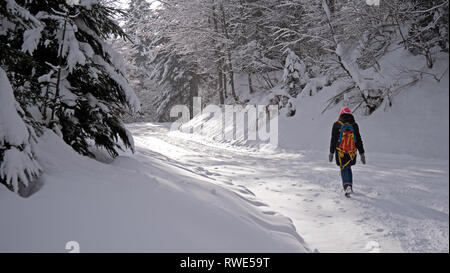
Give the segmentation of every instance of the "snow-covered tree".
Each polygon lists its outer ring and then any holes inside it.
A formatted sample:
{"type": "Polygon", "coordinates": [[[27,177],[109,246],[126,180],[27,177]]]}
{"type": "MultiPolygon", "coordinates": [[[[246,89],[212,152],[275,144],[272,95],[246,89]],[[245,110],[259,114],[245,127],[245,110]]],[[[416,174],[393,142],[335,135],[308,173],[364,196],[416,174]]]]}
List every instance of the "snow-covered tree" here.
{"type": "Polygon", "coordinates": [[[292,50],[288,49],[284,68],[284,72],[282,80],[285,88],[289,95],[295,98],[300,93],[307,83],[309,79],[308,73],[306,67],[304,63],[292,50]]]}
{"type": "Polygon", "coordinates": [[[408,35],[406,40],[406,44],[409,50],[415,54],[424,55],[428,69],[433,67],[433,50],[440,47],[444,51],[448,52],[449,48],[448,35],[449,21],[448,23],[449,13],[448,0],[435,0],[431,1],[421,0],[414,0],[412,6],[407,13],[411,15],[412,23],[408,31],[408,35]]]}
{"type": "Polygon", "coordinates": [[[42,172],[42,168],[34,156],[32,149],[32,145],[36,141],[36,137],[34,129],[23,121],[23,116],[26,115],[16,101],[10,84],[5,71],[0,66],[0,183],[4,184],[7,188],[20,194],[25,195],[24,189],[34,182],[42,172]]]}
{"type": "Polygon", "coordinates": [[[113,39],[113,48],[117,50],[124,57],[126,74],[130,85],[138,96],[141,102],[141,110],[139,114],[135,115],[125,115],[125,121],[153,121],[157,120],[155,113],[157,108],[155,101],[159,94],[160,89],[155,81],[151,77],[151,73],[153,69],[151,61],[153,57],[151,46],[152,40],[151,36],[155,14],[152,10],[150,1],[144,0],[137,0],[135,1],[130,1],[124,17],[122,18],[123,22],[123,28],[129,39],[113,39]]]}
{"type": "MultiPolygon", "coordinates": [[[[117,150],[128,147],[133,148],[132,139],[121,120],[121,116],[125,111],[138,112],[141,104],[125,78],[124,64],[119,56],[106,41],[112,36],[125,37],[125,33],[112,18],[118,11],[96,0],[67,1],[63,0],[29,1],[1,0],[0,11],[0,65],[6,74],[2,82],[3,86],[11,85],[14,95],[14,100],[18,102],[20,107],[18,112],[21,119],[26,125],[30,136],[34,135],[32,127],[38,135],[40,130],[46,127],[51,129],[61,136],[76,151],[84,155],[92,155],[89,149],[93,145],[104,147],[113,157],[118,154],[117,150]]],[[[34,162],[29,145],[22,145],[19,141],[13,143],[34,162]]],[[[8,156],[0,160],[2,168],[11,164],[8,156]]],[[[29,172],[30,177],[39,172],[29,172]]],[[[27,182],[21,177],[23,184],[27,182]]]]}
{"type": "MultiPolygon", "coordinates": [[[[366,90],[365,85],[358,76],[358,70],[374,69],[379,72],[379,61],[388,51],[391,45],[399,44],[415,53],[424,55],[430,66],[438,45],[443,50],[448,50],[448,0],[420,1],[406,1],[402,0],[380,1],[380,5],[368,5],[367,1],[355,0],[344,1],[326,0],[315,1],[305,0],[196,0],[171,0],[161,1],[157,9],[149,9],[147,0],[132,1],[131,7],[130,36],[137,36],[140,42],[133,47],[140,53],[132,59],[137,64],[139,59],[146,67],[140,65],[135,75],[144,75],[138,82],[144,83],[148,74],[164,76],[159,78],[156,84],[158,89],[163,90],[154,103],[159,107],[158,116],[164,116],[173,104],[181,103],[180,97],[189,97],[190,91],[180,92],[189,85],[190,79],[195,79],[205,101],[217,103],[240,103],[235,91],[234,74],[248,74],[249,93],[258,92],[259,88],[253,88],[252,76],[267,78],[268,73],[283,70],[287,48],[297,56],[296,62],[308,68],[308,73],[303,73],[296,79],[293,61],[286,68],[293,75],[284,77],[285,85],[292,85],[290,92],[295,97],[305,85],[312,92],[338,80],[347,84],[333,101],[340,102],[344,96],[356,104],[362,104],[369,114],[375,110],[383,99],[384,94],[378,90],[366,90]],[[347,49],[352,51],[352,60],[347,63],[347,49]],[[172,77],[174,71],[183,76],[172,77]],[[159,86],[163,82],[167,85],[159,86]]],[[[274,87],[269,80],[267,86],[274,87]]]]}
{"type": "Polygon", "coordinates": [[[155,16],[151,9],[151,4],[146,0],[138,0],[134,1],[130,1],[129,8],[127,9],[127,13],[124,19],[124,29],[131,41],[127,41],[127,45],[122,45],[127,48],[126,57],[128,68],[132,70],[129,74],[129,81],[134,83],[134,86],[140,90],[145,90],[149,88],[148,77],[149,79],[149,71],[152,69],[150,63],[152,56],[150,48],[151,40],[151,35],[148,35],[152,27],[150,23],[155,20],[151,16],[155,16]]]}
{"type": "Polygon", "coordinates": [[[38,108],[40,111],[33,111],[35,120],[56,131],[77,151],[85,155],[89,155],[89,139],[96,145],[105,147],[112,155],[117,155],[117,148],[121,147],[118,142],[119,138],[129,148],[133,142],[119,118],[126,108],[132,111],[139,111],[139,101],[127,82],[121,57],[114,52],[106,41],[112,35],[124,37],[124,32],[110,17],[117,11],[96,1],[80,1],[79,5],[69,5],[63,0],[33,1],[25,1],[21,6],[12,0],[8,0],[8,6],[1,12],[10,17],[28,15],[34,23],[30,26],[24,26],[18,23],[10,28],[4,25],[5,35],[1,36],[2,46],[10,53],[2,58],[2,64],[11,76],[11,82],[25,111],[31,108],[38,108]]]}
{"type": "MultiPolygon", "coordinates": [[[[172,21],[173,17],[173,10],[161,9],[147,11],[146,22],[141,22],[140,27],[146,31],[140,32],[135,28],[130,29],[132,35],[140,36],[139,40],[146,40],[140,45],[135,45],[133,48],[137,53],[130,58],[142,72],[146,74],[144,81],[150,81],[158,91],[150,103],[154,104],[154,119],[160,121],[168,121],[172,119],[169,116],[170,110],[173,106],[179,104],[192,106],[192,97],[198,95],[198,84],[194,84],[198,79],[196,68],[196,64],[197,60],[193,58],[192,54],[184,54],[180,53],[182,49],[175,44],[177,40],[170,37],[179,31],[172,21]]],[[[132,19],[136,16],[130,14],[128,24],[133,25],[133,21],[138,21],[138,18],[132,19]]]]}
{"type": "Polygon", "coordinates": [[[192,104],[193,98],[198,95],[198,90],[199,80],[193,69],[191,71],[188,64],[183,62],[179,55],[167,55],[161,52],[155,56],[153,61],[154,67],[152,73],[152,77],[157,83],[161,90],[158,97],[154,100],[157,106],[156,113],[156,119],[160,121],[168,121],[172,120],[169,115],[171,108],[177,104],[189,106],[191,115],[193,114],[192,104]]]}

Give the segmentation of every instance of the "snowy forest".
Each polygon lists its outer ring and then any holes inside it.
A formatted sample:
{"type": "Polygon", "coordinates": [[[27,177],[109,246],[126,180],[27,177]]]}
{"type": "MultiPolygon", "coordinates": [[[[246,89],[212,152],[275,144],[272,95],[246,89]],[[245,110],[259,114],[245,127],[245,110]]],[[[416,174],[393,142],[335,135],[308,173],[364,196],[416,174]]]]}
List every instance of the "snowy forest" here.
{"type": "Polygon", "coordinates": [[[249,94],[270,89],[281,82],[286,92],[286,99],[296,98],[299,93],[306,92],[314,93],[338,79],[345,78],[346,86],[331,102],[336,104],[347,94],[350,104],[360,105],[368,115],[373,112],[385,99],[389,99],[400,86],[393,86],[389,83],[382,83],[360,77],[358,70],[372,69],[381,74],[378,60],[387,53],[392,45],[405,48],[415,55],[421,55],[427,67],[432,69],[436,51],[448,52],[448,1],[383,1],[378,5],[369,5],[364,1],[303,1],[299,0],[285,1],[208,1],[162,1],[155,10],[148,1],[132,1],[123,27],[133,43],[122,49],[127,60],[130,82],[146,104],[155,106],[151,116],[158,121],[167,121],[170,107],[179,103],[187,105],[192,101],[192,97],[200,94],[206,102],[241,104],[246,102],[237,92],[237,76],[246,78],[249,94]],[[357,67],[349,67],[346,53],[350,51],[357,67]],[[158,89],[156,96],[145,96],[148,90],[158,89]],[[259,86],[252,82],[256,76],[264,83],[259,86]],[[284,71],[283,77],[274,77],[272,72],[284,71]]]}
{"type": "MultiPolygon", "coordinates": [[[[383,250],[405,252],[448,252],[448,93],[449,15],[448,0],[166,0],[0,0],[0,184],[0,220],[0,229],[14,232],[14,223],[21,223],[10,210],[16,208],[33,219],[33,212],[23,200],[40,203],[35,208],[55,206],[68,200],[74,202],[68,209],[80,221],[92,221],[99,231],[104,223],[96,220],[98,215],[108,215],[109,208],[114,208],[130,222],[140,221],[139,208],[145,205],[181,217],[168,220],[157,212],[147,216],[155,232],[145,240],[133,238],[133,232],[114,242],[107,241],[121,228],[142,232],[139,228],[122,223],[105,235],[102,246],[87,242],[91,235],[66,227],[90,251],[277,251],[286,252],[383,250]],[[360,201],[381,211],[370,220],[362,220],[371,231],[360,231],[369,242],[378,242],[367,247],[366,241],[340,248],[320,241],[313,231],[302,237],[302,228],[314,230],[304,215],[291,221],[283,215],[294,218],[264,192],[262,184],[247,184],[236,176],[261,165],[274,170],[282,166],[293,176],[273,178],[275,183],[294,184],[298,181],[323,181],[323,176],[313,170],[324,170],[327,182],[319,187],[335,191],[340,179],[336,169],[328,171],[318,158],[326,158],[332,124],[341,105],[349,107],[361,123],[362,135],[373,154],[373,176],[394,179],[399,173],[403,189],[391,190],[392,183],[363,186],[368,193],[360,201]],[[267,146],[254,142],[215,143],[217,125],[210,120],[207,135],[199,136],[163,131],[174,119],[170,110],[176,105],[186,105],[191,110],[188,125],[208,124],[207,118],[194,115],[194,97],[200,97],[202,105],[277,105],[280,115],[279,136],[280,150],[275,150],[255,161],[242,155],[267,146]],[[230,220],[216,230],[222,234],[229,224],[246,232],[231,242],[223,239],[224,248],[209,246],[215,239],[201,215],[214,215],[219,225],[226,217],[216,205],[250,221],[230,220]],[[177,226],[181,222],[191,228],[187,233],[192,238],[209,233],[196,246],[183,241],[175,230],[166,230],[164,224],[177,226]],[[249,166],[247,170],[234,169],[228,173],[223,166],[235,160],[249,166]],[[197,227],[182,216],[193,212],[187,209],[198,210],[197,227]],[[266,236],[277,223],[290,240],[280,235],[266,236]],[[225,145],[237,154],[222,153],[208,145],[225,145]],[[275,211],[261,211],[259,197],[275,211]],[[400,214],[383,222],[384,211],[400,214]],[[188,146],[204,153],[188,157],[188,146]],[[294,164],[304,158],[312,165],[302,167],[294,164]],[[126,203],[124,209],[113,203],[118,197],[126,203]],[[165,207],[164,197],[176,201],[173,206],[165,207]],[[386,203],[384,199],[406,201],[400,204],[386,203]],[[204,208],[199,201],[214,204],[214,208],[204,208]],[[277,164],[268,158],[280,152],[277,164]],[[407,193],[408,199],[397,198],[393,195],[407,193]],[[238,199],[227,191],[245,195],[238,199]],[[95,212],[82,212],[89,205],[95,212]],[[130,186],[122,181],[137,180],[130,186]],[[425,193],[412,190],[428,188],[425,193]],[[370,221],[385,225],[382,229],[370,221]],[[94,202],[99,197],[105,205],[94,202]],[[160,225],[149,219],[160,219],[160,225]],[[206,140],[207,145],[194,144],[206,140]],[[255,227],[262,225],[264,232],[255,227]]],[[[0,235],[0,251],[61,251],[60,243],[70,240],[58,232],[47,246],[38,247],[34,239],[18,244],[0,235]]],[[[54,209],[54,221],[58,222],[68,216],[63,207],[54,209]]],[[[48,229],[47,224],[41,223],[34,232],[48,229]]],[[[317,207],[326,207],[326,200],[317,207]]]]}

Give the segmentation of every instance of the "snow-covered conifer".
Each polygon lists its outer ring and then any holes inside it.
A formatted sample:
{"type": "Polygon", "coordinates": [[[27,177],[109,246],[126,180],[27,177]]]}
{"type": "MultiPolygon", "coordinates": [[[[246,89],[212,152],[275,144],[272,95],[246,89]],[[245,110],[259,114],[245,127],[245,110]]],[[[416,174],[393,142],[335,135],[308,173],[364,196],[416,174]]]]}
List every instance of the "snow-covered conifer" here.
{"type": "Polygon", "coordinates": [[[7,19],[2,21],[0,35],[0,46],[6,54],[2,54],[0,60],[2,66],[8,74],[16,97],[25,112],[32,113],[37,126],[45,126],[54,130],[70,145],[81,154],[90,155],[89,148],[91,144],[104,147],[113,156],[118,155],[117,150],[122,148],[119,139],[128,147],[132,147],[132,141],[121,120],[123,112],[138,112],[141,104],[125,78],[124,63],[106,40],[112,36],[125,37],[126,35],[121,28],[111,17],[119,11],[105,5],[100,1],[94,0],[68,1],[63,0],[35,1],[16,2],[12,0],[7,0],[6,8],[2,5],[0,12],[7,19]]]}
{"type": "Polygon", "coordinates": [[[288,49],[287,51],[287,55],[284,68],[284,73],[282,79],[286,90],[292,97],[296,97],[300,93],[307,83],[309,79],[308,73],[306,67],[304,63],[292,50],[288,49]]]}

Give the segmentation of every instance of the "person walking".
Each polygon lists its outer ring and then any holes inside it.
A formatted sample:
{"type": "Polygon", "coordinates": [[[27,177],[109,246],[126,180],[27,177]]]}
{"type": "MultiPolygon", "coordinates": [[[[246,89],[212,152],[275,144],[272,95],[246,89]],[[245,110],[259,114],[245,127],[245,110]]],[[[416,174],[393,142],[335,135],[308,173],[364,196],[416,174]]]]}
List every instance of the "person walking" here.
{"type": "Polygon", "coordinates": [[[357,151],[358,151],[360,155],[362,164],[366,164],[365,153],[362,139],[360,134],[358,125],[355,121],[354,117],[351,111],[348,107],[342,107],[340,111],[338,120],[333,124],[331,136],[329,160],[331,162],[333,161],[333,157],[335,155],[336,163],[340,168],[341,177],[344,191],[346,197],[350,197],[350,194],[353,193],[353,179],[351,166],[356,165],[357,151]]]}

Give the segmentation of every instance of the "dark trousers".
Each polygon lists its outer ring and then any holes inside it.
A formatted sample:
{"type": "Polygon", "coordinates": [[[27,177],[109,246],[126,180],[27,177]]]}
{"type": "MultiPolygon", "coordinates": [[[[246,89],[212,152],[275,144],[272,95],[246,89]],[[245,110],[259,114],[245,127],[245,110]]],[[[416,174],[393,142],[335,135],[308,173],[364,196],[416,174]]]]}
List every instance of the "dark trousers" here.
{"type": "Polygon", "coordinates": [[[352,174],[351,165],[349,164],[342,169],[341,170],[341,175],[342,181],[344,188],[348,187],[345,185],[349,185],[352,186],[352,174]]]}

